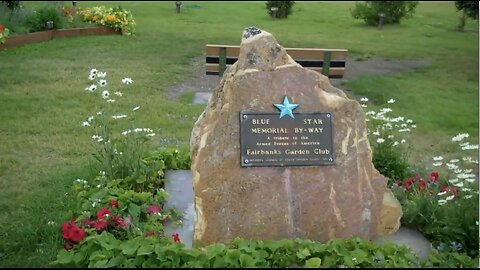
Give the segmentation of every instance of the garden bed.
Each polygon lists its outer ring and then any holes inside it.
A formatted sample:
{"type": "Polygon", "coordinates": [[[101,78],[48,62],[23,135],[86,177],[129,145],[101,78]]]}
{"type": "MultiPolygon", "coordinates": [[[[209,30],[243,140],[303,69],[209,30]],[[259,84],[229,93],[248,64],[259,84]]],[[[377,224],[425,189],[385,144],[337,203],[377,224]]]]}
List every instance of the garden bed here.
{"type": "Polygon", "coordinates": [[[81,28],[63,29],[51,30],[31,33],[22,35],[12,36],[7,39],[5,43],[0,45],[0,50],[16,47],[26,44],[41,42],[46,41],[57,38],[76,36],[101,35],[121,34],[121,32],[109,27],[101,26],[96,26],[94,27],[81,28]]]}

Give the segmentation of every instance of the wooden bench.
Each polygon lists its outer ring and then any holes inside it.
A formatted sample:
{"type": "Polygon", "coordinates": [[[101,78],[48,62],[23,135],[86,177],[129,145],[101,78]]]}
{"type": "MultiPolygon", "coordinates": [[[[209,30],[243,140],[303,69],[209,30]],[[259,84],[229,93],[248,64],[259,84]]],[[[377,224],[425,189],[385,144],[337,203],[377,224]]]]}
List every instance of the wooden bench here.
{"type": "MultiPolygon", "coordinates": [[[[285,48],[288,54],[299,64],[304,67],[318,72],[330,78],[343,78],[346,66],[347,49],[328,49],[306,48],[285,48]]],[[[225,45],[220,45],[206,44],[206,75],[217,75],[222,76],[227,66],[234,64],[238,60],[239,50],[239,46],[225,45]]]]}

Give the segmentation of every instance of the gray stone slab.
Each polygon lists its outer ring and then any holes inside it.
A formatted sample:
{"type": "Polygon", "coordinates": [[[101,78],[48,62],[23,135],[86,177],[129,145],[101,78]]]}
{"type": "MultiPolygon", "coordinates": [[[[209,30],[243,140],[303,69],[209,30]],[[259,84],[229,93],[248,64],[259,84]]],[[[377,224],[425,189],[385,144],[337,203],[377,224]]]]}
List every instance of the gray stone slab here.
{"type": "Polygon", "coordinates": [[[424,235],[417,231],[413,229],[401,226],[398,231],[393,234],[385,236],[379,238],[374,241],[376,243],[382,243],[386,241],[390,241],[398,245],[404,245],[408,247],[418,255],[421,259],[428,260],[428,256],[431,254],[432,247],[431,243],[426,239],[424,235]]]}
{"type": "Polygon", "coordinates": [[[193,102],[193,104],[207,104],[209,100],[212,95],[212,93],[210,92],[197,92],[195,95],[193,102]]]}
{"type": "Polygon", "coordinates": [[[192,178],[190,170],[170,170],[166,172],[165,178],[167,179],[165,185],[165,189],[170,195],[164,207],[166,209],[174,208],[183,213],[184,216],[182,220],[182,225],[184,226],[179,227],[167,221],[165,224],[164,231],[166,237],[171,237],[173,233],[178,233],[182,243],[188,248],[192,247],[193,240],[194,218],[194,195],[192,182],[192,178]]]}

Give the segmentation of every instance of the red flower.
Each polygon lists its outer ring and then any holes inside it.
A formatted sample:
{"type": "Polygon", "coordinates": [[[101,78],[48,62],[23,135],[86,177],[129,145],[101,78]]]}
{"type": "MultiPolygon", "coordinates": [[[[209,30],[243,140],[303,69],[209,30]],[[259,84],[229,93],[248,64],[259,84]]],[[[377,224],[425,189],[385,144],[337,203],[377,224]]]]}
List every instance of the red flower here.
{"type": "Polygon", "coordinates": [[[68,250],[72,249],[73,248],[73,244],[69,241],[67,241],[64,246],[65,249],[68,250]]]}
{"type": "Polygon", "coordinates": [[[152,204],[149,208],[148,206],[147,213],[151,215],[153,214],[156,214],[161,212],[161,207],[156,204],[152,204]]]}
{"type": "Polygon", "coordinates": [[[118,227],[125,228],[126,226],[126,224],[124,220],[119,216],[114,216],[113,218],[112,216],[112,221],[114,221],[114,225],[115,229],[118,229],[118,227]]]}
{"type": "Polygon", "coordinates": [[[77,243],[84,239],[84,230],[76,226],[74,226],[70,231],[69,237],[72,242],[77,243]]]}
{"type": "Polygon", "coordinates": [[[419,183],[419,189],[421,190],[425,190],[427,187],[427,182],[423,180],[420,180],[419,183]]]}
{"type": "Polygon", "coordinates": [[[152,236],[155,234],[153,231],[148,231],[150,232],[146,232],[146,235],[147,237],[152,236]]]}
{"type": "Polygon", "coordinates": [[[103,208],[97,212],[97,218],[98,220],[103,219],[105,215],[109,215],[111,214],[110,210],[109,210],[105,207],[103,208]]]}
{"type": "Polygon", "coordinates": [[[99,220],[95,221],[93,225],[96,230],[99,231],[100,231],[107,228],[108,224],[107,221],[103,220],[99,220]]]}
{"type": "Polygon", "coordinates": [[[5,28],[3,24],[0,24],[0,33],[3,33],[5,28]]]}
{"type": "Polygon", "coordinates": [[[76,225],[73,221],[70,221],[70,222],[62,224],[62,236],[66,241],[76,243],[80,242],[84,237],[84,230],[76,225]]]}
{"type": "Polygon", "coordinates": [[[432,182],[437,182],[439,178],[439,176],[438,172],[432,172],[430,176],[430,177],[429,181],[432,182]]]}
{"type": "Polygon", "coordinates": [[[180,234],[176,233],[172,235],[174,243],[175,242],[181,243],[181,241],[179,237],[179,235],[180,234]]]}
{"type": "Polygon", "coordinates": [[[458,194],[458,189],[455,187],[446,186],[442,188],[442,192],[445,192],[450,193],[455,196],[459,195],[458,194]]]}
{"type": "Polygon", "coordinates": [[[119,203],[117,201],[113,200],[110,199],[109,201],[109,205],[114,207],[119,208],[119,203]]]}
{"type": "Polygon", "coordinates": [[[410,186],[414,183],[414,179],[410,178],[408,178],[405,180],[404,187],[405,185],[405,189],[408,193],[410,190],[410,186]]]}
{"type": "Polygon", "coordinates": [[[403,183],[400,179],[396,179],[398,180],[395,180],[395,184],[398,186],[402,186],[403,184],[403,183]]]}

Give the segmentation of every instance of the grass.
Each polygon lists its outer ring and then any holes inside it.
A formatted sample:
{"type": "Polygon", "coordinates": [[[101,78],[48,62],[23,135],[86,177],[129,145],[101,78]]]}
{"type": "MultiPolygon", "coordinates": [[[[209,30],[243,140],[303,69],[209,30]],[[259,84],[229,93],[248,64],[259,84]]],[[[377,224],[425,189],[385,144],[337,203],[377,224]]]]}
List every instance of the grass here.
{"type": "MultiPolygon", "coordinates": [[[[203,54],[205,44],[213,43],[238,45],[244,28],[253,25],[271,32],[283,47],[304,47],[347,48],[350,56],[361,57],[373,56],[394,59],[426,59],[432,64],[419,71],[387,76],[368,76],[351,81],[347,85],[356,94],[370,97],[372,108],[379,108],[390,97],[398,101],[391,106],[395,113],[414,119],[419,127],[411,136],[416,142],[412,159],[420,160],[444,153],[451,156],[461,154],[448,142],[456,133],[469,132],[474,143],[478,141],[478,28],[474,22],[469,21],[466,32],[453,31],[459,18],[452,2],[421,2],[413,18],[404,21],[399,25],[385,26],[381,32],[353,19],[349,12],[354,2],[297,2],[288,20],[271,20],[266,14],[264,2],[196,2],[184,1],[181,13],[176,14],[174,2],[146,2],[132,1],[120,3],[125,8],[131,10],[137,22],[137,34],[133,36],[96,36],[59,39],[6,50],[0,52],[0,169],[0,209],[4,210],[0,218],[0,267],[47,267],[62,244],[59,227],[67,218],[72,196],[68,189],[74,179],[83,177],[90,173],[91,148],[88,133],[80,124],[95,111],[92,99],[83,89],[88,85],[87,74],[92,67],[108,72],[108,82],[117,82],[124,77],[131,77],[135,82],[125,97],[124,109],[141,105],[139,125],[152,128],[158,134],[154,141],[154,147],[165,144],[182,146],[188,146],[192,125],[205,106],[187,103],[193,97],[190,92],[185,94],[178,101],[165,99],[165,89],[186,79],[192,72],[191,61],[203,54]],[[48,225],[48,221],[54,221],[56,225],[48,225]]],[[[100,2],[79,2],[80,7],[100,5],[100,2]]],[[[36,2],[24,2],[27,7],[38,6],[36,2]]],[[[114,6],[116,2],[104,2],[108,6],[114,6]]]]}

